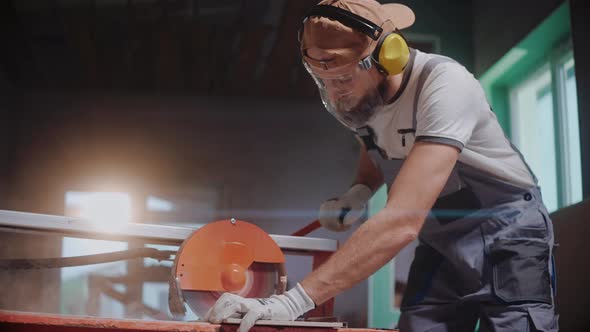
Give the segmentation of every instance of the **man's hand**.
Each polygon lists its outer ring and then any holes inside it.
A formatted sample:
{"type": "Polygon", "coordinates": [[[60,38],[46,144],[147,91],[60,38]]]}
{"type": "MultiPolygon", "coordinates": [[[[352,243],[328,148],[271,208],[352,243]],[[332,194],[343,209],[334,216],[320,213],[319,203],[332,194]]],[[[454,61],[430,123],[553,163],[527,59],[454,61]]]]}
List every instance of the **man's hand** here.
{"type": "Polygon", "coordinates": [[[290,321],[294,320],[306,312],[314,308],[315,304],[305,291],[301,285],[297,284],[295,287],[281,295],[274,295],[269,298],[244,298],[234,294],[226,293],[221,296],[207,314],[205,320],[214,323],[220,323],[225,319],[243,314],[243,317],[238,332],[247,332],[255,323],[258,319],[282,321],[290,321]]]}
{"type": "Polygon", "coordinates": [[[322,226],[333,231],[346,231],[355,223],[361,219],[365,212],[368,200],[372,197],[373,193],[369,187],[363,184],[355,184],[344,194],[338,198],[325,201],[320,207],[319,220],[322,226]]]}

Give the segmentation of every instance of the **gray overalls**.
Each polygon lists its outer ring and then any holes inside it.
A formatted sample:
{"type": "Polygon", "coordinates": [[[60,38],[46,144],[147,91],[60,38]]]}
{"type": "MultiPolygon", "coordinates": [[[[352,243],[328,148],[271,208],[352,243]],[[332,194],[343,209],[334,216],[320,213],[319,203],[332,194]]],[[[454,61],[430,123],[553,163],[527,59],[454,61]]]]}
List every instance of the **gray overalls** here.
{"type": "MultiPolygon", "coordinates": [[[[402,331],[473,331],[479,318],[479,331],[558,331],[558,317],[554,309],[555,274],[553,259],[554,238],[552,222],[542,201],[539,187],[534,187],[527,190],[501,182],[459,161],[419,233],[419,243],[416,249],[401,307],[402,312],[398,328],[402,331]]],[[[372,160],[382,171],[387,184],[391,184],[404,159],[389,158],[379,146],[379,141],[369,126],[355,132],[363,140],[372,160]]],[[[398,132],[404,135],[402,142],[412,147],[416,125],[417,95],[414,100],[414,117],[411,122],[398,124],[398,132]]],[[[445,57],[435,57],[427,62],[418,80],[418,95],[428,75],[437,64],[451,60],[445,57]]]]}

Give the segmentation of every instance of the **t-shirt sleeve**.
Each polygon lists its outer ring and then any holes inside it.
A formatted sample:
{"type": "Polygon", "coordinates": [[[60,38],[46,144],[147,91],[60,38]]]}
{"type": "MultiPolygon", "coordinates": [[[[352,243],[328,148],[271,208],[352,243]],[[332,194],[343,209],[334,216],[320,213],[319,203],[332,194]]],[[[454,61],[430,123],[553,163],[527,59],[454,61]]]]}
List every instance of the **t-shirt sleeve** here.
{"type": "Polygon", "coordinates": [[[481,107],[481,94],[477,80],[461,65],[453,63],[444,63],[436,66],[426,80],[418,100],[416,118],[416,141],[426,141],[450,145],[462,150],[470,138],[477,123],[478,112],[481,107]]]}

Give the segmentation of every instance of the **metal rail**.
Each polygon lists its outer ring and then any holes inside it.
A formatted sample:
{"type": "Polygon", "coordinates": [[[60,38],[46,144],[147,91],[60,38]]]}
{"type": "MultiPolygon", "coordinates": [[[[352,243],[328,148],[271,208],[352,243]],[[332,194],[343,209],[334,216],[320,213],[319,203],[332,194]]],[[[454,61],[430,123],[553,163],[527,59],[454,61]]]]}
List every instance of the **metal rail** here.
{"type": "MultiPolygon", "coordinates": [[[[55,215],[39,214],[4,210],[0,210],[0,229],[15,231],[62,235],[66,236],[107,240],[127,241],[132,240],[144,240],[149,243],[178,245],[198,228],[183,227],[136,223],[127,223],[115,228],[100,227],[97,223],[86,219],[55,215]]],[[[338,244],[337,240],[328,239],[280,235],[270,235],[280,248],[288,253],[293,252],[321,251],[330,252],[336,251],[338,244]]]]}

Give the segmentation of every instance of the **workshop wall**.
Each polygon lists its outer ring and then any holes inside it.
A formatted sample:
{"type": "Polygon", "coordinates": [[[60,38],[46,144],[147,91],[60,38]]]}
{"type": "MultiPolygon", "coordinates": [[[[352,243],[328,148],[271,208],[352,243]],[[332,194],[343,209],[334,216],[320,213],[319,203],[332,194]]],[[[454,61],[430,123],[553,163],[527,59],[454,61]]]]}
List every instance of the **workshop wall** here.
{"type": "MultiPolygon", "coordinates": [[[[180,221],[173,215],[141,213],[142,208],[134,209],[140,213],[139,221],[194,225],[228,217],[254,222],[271,234],[290,234],[315,219],[320,202],[346,190],[353,179],[358,146],[356,140],[325,111],[320,101],[292,102],[262,101],[237,99],[177,98],[73,98],[65,96],[28,95],[18,107],[19,120],[13,123],[14,136],[4,138],[14,148],[14,156],[6,173],[11,175],[4,190],[5,201],[0,203],[0,209],[14,209],[31,212],[63,214],[65,191],[119,191],[132,193],[135,203],[152,194],[185,206],[195,192],[213,191],[213,213],[196,209],[182,212],[180,221]],[[201,219],[206,215],[213,219],[201,219]]],[[[366,282],[337,298],[335,311],[353,326],[364,326],[365,322],[366,303],[357,300],[366,297],[366,282]]],[[[311,267],[311,260],[297,258],[287,266],[291,283],[300,280],[311,267]]],[[[310,235],[341,239],[350,235],[345,233],[335,234],[321,230],[310,235]]],[[[203,202],[192,201],[199,206],[204,206],[203,202]]]]}
{"type": "MultiPolygon", "coordinates": [[[[304,225],[286,221],[307,221],[315,216],[319,201],[346,189],[353,177],[358,146],[352,135],[336,122],[323,108],[320,101],[290,102],[262,101],[238,99],[176,98],[79,98],[30,95],[20,112],[21,120],[12,124],[16,135],[7,138],[14,150],[9,184],[13,193],[39,191],[40,185],[47,194],[37,196],[37,203],[32,207],[36,212],[63,213],[63,194],[68,190],[122,190],[143,195],[160,194],[203,188],[219,195],[211,201],[218,212],[212,217],[241,216],[272,227],[279,221],[290,226],[285,232],[293,231],[304,225]],[[58,195],[58,201],[54,205],[42,201],[58,195]]],[[[36,200],[26,197],[29,204],[36,200]]]]}
{"type": "MultiPolygon", "coordinates": [[[[132,2],[127,7],[114,2],[88,5],[92,2],[3,2],[0,6],[11,18],[0,23],[7,36],[6,48],[13,51],[0,53],[1,72],[9,73],[0,85],[12,86],[10,104],[2,109],[6,114],[0,141],[0,152],[4,152],[0,170],[0,209],[57,214],[64,214],[64,195],[66,191],[124,191],[131,192],[137,205],[151,195],[170,200],[183,208],[173,214],[149,212],[144,207],[135,209],[135,215],[143,222],[173,222],[189,225],[231,216],[255,222],[272,234],[289,234],[315,219],[320,202],[344,191],[352,181],[358,144],[323,108],[311,79],[307,77],[293,53],[296,49],[294,33],[299,14],[313,1],[273,1],[266,5],[264,1],[240,2],[237,10],[214,25],[208,23],[219,18],[202,10],[198,19],[190,1],[132,2]],[[258,18],[261,8],[276,7],[289,14],[278,19],[258,18]],[[246,16],[249,22],[237,31],[233,21],[244,23],[246,16]],[[261,41],[278,40],[272,48],[261,41]],[[259,80],[256,75],[259,68],[265,68],[259,80]],[[216,98],[187,97],[205,94],[216,98]]],[[[402,1],[416,12],[416,24],[407,31],[411,43],[420,49],[440,52],[473,69],[472,6],[469,0],[413,1],[402,1]]],[[[336,313],[353,327],[366,325],[366,299],[366,283],[362,283],[336,299],[336,313]]],[[[312,261],[302,257],[292,257],[288,267],[292,284],[304,276],[312,261]]],[[[405,282],[413,249],[412,245],[398,256],[397,277],[405,282]]],[[[310,235],[345,240],[353,230],[338,234],[319,229],[310,235]]],[[[45,255],[60,253],[60,240],[52,240],[45,255]]],[[[11,244],[26,247],[26,242],[20,240],[11,244]]],[[[0,241],[16,241],[0,234],[0,241]]],[[[215,0],[200,5],[216,7],[215,0]]]]}
{"type": "Polygon", "coordinates": [[[473,31],[474,72],[478,76],[482,74],[521,40],[563,2],[563,0],[523,0],[519,1],[501,0],[496,1],[480,0],[473,0],[473,13],[472,17],[473,31]]]}
{"type": "MultiPolygon", "coordinates": [[[[57,270],[36,271],[32,270],[24,271],[9,271],[0,270],[0,284],[4,285],[0,298],[0,308],[26,311],[59,312],[59,292],[59,288],[47,286],[59,284],[60,274],[57,270]]],[[[15,123],[16,116],[11,111],[13,107],[14,87],[8,78],[0,70],[0,113],[3,119],[0,123],[1,138],[0,143],[0,169],[0,209],[27,209],[26,205],[18,204],[26,200],[16,198],[11,195],[9,186],[12,173],[12,161],[15,155],[14,139],[17,133],[15,123]]],[[[40,255],[59,256],[61,252],[61,243],[60,238],[35,234],[18,234],[0,231],[0,258],[16,258],[39,257],[40,255]]]]}
{"type": "Polygon", "coordinates": [[[589,26],[587,18],[590,13],[588,7],[583,7],[584,1],[576,0],[570,1],[572,17],[572,32],[574,56],[576,63],[577,91],[579,112],[580,130],[580,143],[582,154],[582,159],[583,189],[584,197],[590,198],[590,92],[590,47],[587,41],[587,33],[589,26]]]}
{"type": "MultiPolygon", "coordinates": [[[[581,146],[583,188],[585,200],[579,203],[554,212],[551,217],[554,223],[556,241],[559,245],[556,250],[555,257],[557,268],[557,309],[560,315],[560,331],[577,331],[590,326],[590,322],[581,309],[586,306],[587,298],[576,294],[588,294],[590,290],[590,269],[588,264],[580,263],[586,261],[582,247],[583,240],[589,236],[587,211],[590,204],[590,101],[588,92],[590,88],[590,49],[587,42],[588,20],[589,11],[584,1],[571,0],[570,5],[572,36],[576,74],[581,146]]],[[[528,1],[496,1],[474,0],[474,38],[475,72],[480,75],[484,72],[514,46],[564,1],[558,0],[528,1]]]]}
{"type": "Polygon", "coordinates": [[[580,146],[582,154],[582,172],[583,190],[585,201],[556,212],[555,217],[556,238],[561,242],[556,254],[556,262],[558,270],[558,286],[557,301],[561,315],[561,331],[576,331],[587,329],[590,325],[590,317],[581,308],[587,307],[588,297],[584,295],[590,293],[590,266],[587,262],[585,241],[590,235],[589,218],[590,206],[590,66],[590,47],[587,42],[587,34],[590,28],[588,21],[590,10],[584,1],[576,0],[570,1],[572,20],[572,32],[574,55],[576,66],[576,74],[580,129],[580,146]]]}
{"type": "Polygon", "coordinates": [[[441,54],[448,56],[463,64],[468,70],[473,71],[473,45],[472,24],[473,20],[472,13],[472,0],[439,0],[434,2],[426,0],[403,0],[401,1],[383,1],[386,2],[394,2],[404,4],[412,8],[416,16],[416,20],[413,26],[405,30],[408,34],[409,39],[423,40],[427,41],[433,38],[438,39],[441,54]]]}

